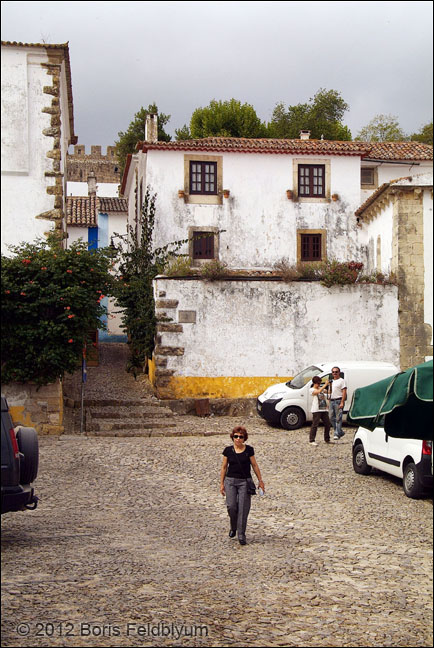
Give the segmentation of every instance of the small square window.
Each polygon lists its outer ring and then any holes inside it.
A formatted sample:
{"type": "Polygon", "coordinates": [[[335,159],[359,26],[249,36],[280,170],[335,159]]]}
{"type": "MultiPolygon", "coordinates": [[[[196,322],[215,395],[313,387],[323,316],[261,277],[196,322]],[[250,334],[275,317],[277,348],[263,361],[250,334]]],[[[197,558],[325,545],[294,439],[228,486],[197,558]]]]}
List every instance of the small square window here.
{"type": "Polygon", "coordinates": [[[204,194],[209,195],[217,195],[217,163],[215,162],[190,161],[190,185],[189,189],[191,194],[202,195],[204,194]]]}
{"type": "Polygon", "coordinates": [[[195,231],[193,233],[193,259],[214,259],[214,239],[215,235],[211,232],[195,231]]]}
{"type": "Polygon", "coordinates": [[[322,261],[322,234],[300,234],[301,252],[301,261],[322,261]]]}
{"type": "Polygon", "coordinates": [[[361,185],[370,185],[370,186],[375,184],[375,169],[373,168],[366,168],[362,167],[361,170],[361,185]]]}
{"type": "Polygon", "coordinates": [[[325,165],[304,165],[300,164],[298,167],[298,191],[300,198],[307,197],[320,198],[325,196],[325,165]]]}

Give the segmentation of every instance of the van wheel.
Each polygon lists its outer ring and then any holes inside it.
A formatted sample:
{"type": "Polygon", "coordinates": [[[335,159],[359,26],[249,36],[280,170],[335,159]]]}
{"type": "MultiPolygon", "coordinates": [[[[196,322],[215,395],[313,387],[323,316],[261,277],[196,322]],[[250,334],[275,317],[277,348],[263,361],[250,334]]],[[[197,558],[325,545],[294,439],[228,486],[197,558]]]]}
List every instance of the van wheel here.
{"type": "Polygon", "coordinates": [[[366,461],[365,451],[362,443],[358,443],[357,445],[353,447],[353,465],[354,471],[358,474],[366,475],[370,474],[371,470],[371,466],[368,465],[366,461]]]}
{"type": "Polygon", "coordinates": [[[420,483],[416,466],[414,463],[408,463],[404,470],[403,479],[403,485],[404,491],[407,497],[416,499],[420,497],[423,493],[423,488],[420,483]]]}
{"type": "Polygon", "coordinates": [[[297,407],[287,407],[282,413],[280,419],[280,423],[283,428],[287,430],[293,430],[302,427],[305,422],[306,418],[303,411],[297,407]]]}
{"type": "Polygon", "coordinates": [[[34,428],[24,427],[19,427],[16,436],[19,450],[24,456],[20,461],[20,483],[26,485],[31,483],[36,479],[38,471],[39,454],[38,439],[36,430],[34,428]]]}

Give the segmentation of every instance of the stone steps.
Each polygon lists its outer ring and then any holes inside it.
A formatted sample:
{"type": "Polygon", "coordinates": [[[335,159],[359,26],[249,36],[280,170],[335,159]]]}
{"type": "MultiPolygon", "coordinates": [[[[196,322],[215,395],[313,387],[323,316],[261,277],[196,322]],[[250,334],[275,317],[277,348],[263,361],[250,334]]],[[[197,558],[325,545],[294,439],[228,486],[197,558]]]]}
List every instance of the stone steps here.
{"type": "Polygon", "coordinates": [[[167,436],[170,430],[177,427],[173,411],[163,406],[154,398],[142,399],[111,399],[89,400],[86,404],[86,434],[97,436],[135,436],[167,436]]]}

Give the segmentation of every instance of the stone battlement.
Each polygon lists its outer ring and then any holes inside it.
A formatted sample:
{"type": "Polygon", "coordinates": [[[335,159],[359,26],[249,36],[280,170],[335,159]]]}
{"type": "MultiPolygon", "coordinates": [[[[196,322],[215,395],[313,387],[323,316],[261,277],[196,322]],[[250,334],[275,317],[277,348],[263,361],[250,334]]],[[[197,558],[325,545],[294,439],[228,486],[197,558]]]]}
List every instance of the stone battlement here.
{"type": "Polygon", "coordinates": [[[92,144],[90,154],[86,154],[86,149],[85,145],[75,145],[73,154],[67,154],[67,181],[86,182],[89,174],[94,173],[96,177],[96,181],[102,183],[120,183],[120,178],[119,165],[115,153],[115,146],[107,146],[107,151],[105,155],[102,154],[102,146],[92,144]]]}

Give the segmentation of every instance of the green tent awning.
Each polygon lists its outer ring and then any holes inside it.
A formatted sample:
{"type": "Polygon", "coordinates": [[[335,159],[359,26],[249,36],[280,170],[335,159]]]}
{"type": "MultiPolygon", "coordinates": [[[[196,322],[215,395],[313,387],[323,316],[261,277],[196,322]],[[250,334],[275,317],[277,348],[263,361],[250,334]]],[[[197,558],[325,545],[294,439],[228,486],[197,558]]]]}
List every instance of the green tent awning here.
{"type": "Polygon", "coordinates": [[[414,438],[426,440],[433,439],[433,360],[411,368],[406,371],[363,388],[355,389],[348,417],[349,422],[372,430],[380,426],[384,426],[386,433],[393,437],[414,438]]]}

